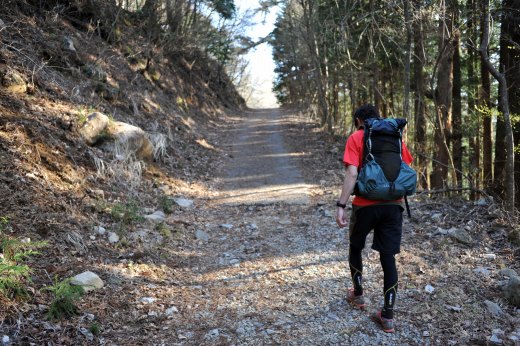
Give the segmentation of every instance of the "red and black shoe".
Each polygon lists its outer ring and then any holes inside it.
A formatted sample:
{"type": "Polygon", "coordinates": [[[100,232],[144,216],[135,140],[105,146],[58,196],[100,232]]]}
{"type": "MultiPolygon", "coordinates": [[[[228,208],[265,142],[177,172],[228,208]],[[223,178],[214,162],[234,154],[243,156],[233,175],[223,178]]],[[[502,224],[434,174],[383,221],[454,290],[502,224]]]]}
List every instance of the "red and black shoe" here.
{"type": "Polygon", "coordinates": [[[353,288],[351,288],[348,290],[347,301],[356,307],[360,309],[364,309],[366,306],[365,300],[363,295],[355,295],[355,292],[353,288]]]}
{"type": "Polygon", "coordinates": [[[383,331],[387,333],[393,333],[395,332],[394,325],[394,320],[392,319],[388,319],[382,316],[381,314],[381,310],[380,310],[375,313],[374,318],[382,327],[383,331]]]}

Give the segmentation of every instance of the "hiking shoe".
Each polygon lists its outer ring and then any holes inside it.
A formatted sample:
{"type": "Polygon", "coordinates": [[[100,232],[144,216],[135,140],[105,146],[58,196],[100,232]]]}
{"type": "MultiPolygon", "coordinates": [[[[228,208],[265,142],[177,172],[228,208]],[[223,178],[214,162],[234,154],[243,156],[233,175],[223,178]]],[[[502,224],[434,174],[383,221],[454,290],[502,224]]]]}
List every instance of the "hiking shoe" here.
{"type": "Polygon", "coordinates": [[[388,319],[382,316],[381,314],[381,310],[379,310],[375,315],[374,317],[377,322],[381,325],[384,332],[389,333],[394,333],[394,323],[393,319],[388,319]]]}
{"type": "Polygon", "coordinates": [[[365,300],[363,295],[358,295],[360,296],[355,295],[355,292],[353,288],[351,288],[348,290],[347,301],[356,307],[360,309],[364,309],[366,305],[365,300]]]}

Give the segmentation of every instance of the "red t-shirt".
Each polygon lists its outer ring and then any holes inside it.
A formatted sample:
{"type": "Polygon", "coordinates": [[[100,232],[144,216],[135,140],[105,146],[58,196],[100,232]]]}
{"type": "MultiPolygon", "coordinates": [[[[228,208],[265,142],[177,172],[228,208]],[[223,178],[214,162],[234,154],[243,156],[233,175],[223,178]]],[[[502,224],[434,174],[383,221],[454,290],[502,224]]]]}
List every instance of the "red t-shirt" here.
{"type": "MultiPolygon", "coordinates": [[[[346,166],[351,165],[355,166],[359,168],[362,164],[363,156],[363,143],[364,131],[363,129],[359,129],[350,136],[347,141],[346,144],[343,161],[346,166]]],[[[355,196],[352,204],[356,206],[366,206],[383,203],[395,202],[399,202],[402,200],[391,201],[371,200],[364,198],[360,196],[355,196]]],[[[402,158],[405,163],[410,164],[413,159],[411,155],[404,142],[402,142],[402,158]]]]}

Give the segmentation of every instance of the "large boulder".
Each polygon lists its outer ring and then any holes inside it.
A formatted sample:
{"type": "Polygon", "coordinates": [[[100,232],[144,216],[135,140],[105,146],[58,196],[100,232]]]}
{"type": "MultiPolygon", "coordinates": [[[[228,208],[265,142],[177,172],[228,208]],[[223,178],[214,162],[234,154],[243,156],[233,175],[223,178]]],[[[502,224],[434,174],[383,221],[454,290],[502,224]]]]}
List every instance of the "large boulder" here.
{"type": "Polygon", "coordinates": [[[80,128],[79,133],[88,145],[94,145],[102,140],[109,140],[114,142],[126,154],[130,153],[135,154],[137,158],[150,161],[153,157],[153,145],[147,136],[145,131],[138,127],[133,125],[118,121],[112,121],[105,115],[96,111],[88,116],[83,126],[80,128]]]}
{"type": "Polygon", "coordinates": [[[153,147],[145,132],[139,127],[122,122],[116,121],[114,122],[110,122],[106,130],[108,137],[112,138],[128,152],[134,153],[139,158],[145,160],[151,160],[153,157],[153,147]]]}
{"type": "Polygon", "coordinates": [[[93,145],[97,143],[103,136],[107,127],[109,123],[109,117],[99,112],[94,112],[88,116],[85,122],[79,131],[80,135],[85,141],[89,145],[93,145]]]}

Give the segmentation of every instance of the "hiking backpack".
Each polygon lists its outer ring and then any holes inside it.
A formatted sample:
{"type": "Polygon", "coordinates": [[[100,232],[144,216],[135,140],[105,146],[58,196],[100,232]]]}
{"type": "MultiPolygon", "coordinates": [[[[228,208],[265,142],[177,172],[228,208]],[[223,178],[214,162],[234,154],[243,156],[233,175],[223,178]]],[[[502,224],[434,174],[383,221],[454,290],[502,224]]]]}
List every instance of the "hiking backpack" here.
{"type": "Polygon", "coordinates": [[[381,119],[371,118],[365,120],[363,144],[363,163],[358,175],[355,190],[355,194],[368,199],[377,200],[396,200],[414,194],[416,189],[417,176],[415,171],[402,160],[402,132],[407,123],[406,119],[381,119]]]}

